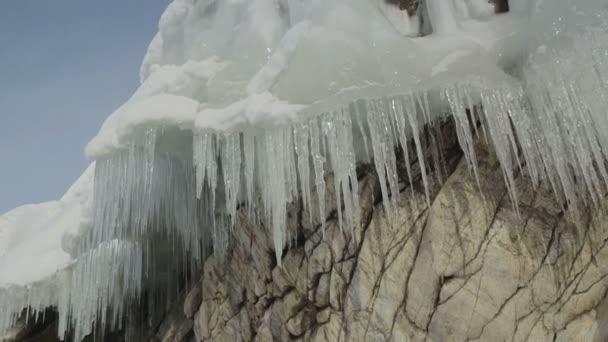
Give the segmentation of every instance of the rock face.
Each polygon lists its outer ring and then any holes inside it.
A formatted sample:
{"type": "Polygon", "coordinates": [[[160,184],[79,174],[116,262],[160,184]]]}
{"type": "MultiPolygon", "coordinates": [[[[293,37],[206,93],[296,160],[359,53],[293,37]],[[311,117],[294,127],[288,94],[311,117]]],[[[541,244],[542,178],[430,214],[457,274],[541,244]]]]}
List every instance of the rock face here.
{"type": "Polygon", "coordinates": [[[186,300],[186,313],[200,301],[200,306],[194,316],[193,331],[197,341],[565,341],[604,341],[608,336],[608,305],[605,299],[608,288],[608,201],[601,202],[594,210],[571,212],[559,205],[551,191],[544,189],[534,191],[524,172],[517,179],[517,207],[513,203],[505,186],[497,160],[489,147],[479,143],[476,147],[479,167],[477,179],[469,170],[457,151],[455,138],[444,135],[444,168],[434,169],[428,203],[419,176],[411,185],[404,181],[397,211],[390,220],[382,204],[377,176],[366,167],[361,168],[361,227],[352,231],[341,231],[334,210],[328,209],[328,222],[324,228],[308,221],[307,216],[294,204],[290,229],[295,237],[292,247],[284,251],[283,267],[275,265],[271,241],[263,226],[250,222],[244,214],[228,255],[223,259],[212,257],[205,263],[202,280],[187,298],[196,298],[196,304],[186,300]]]}
{"type": "MultiPolygon", "coordinates": [[[[575,212],[559,205],[551,191],[545,189],[533,190],[524,172],[517,177],[517,206],[512,202],[493,151],[481,142],[476,146],[479,167],[477,177],[468,169],[457,146],[452,126],[442,127],[440,150],[434,154],[427,150],[430,160],[444,159],[438,163],[430,163],[429,186],[431,190],[427,198],[420,175],[415,174],[410,185],[404,169],[397,209],[389,217],[382,203],[378,178],[370,167],[359,167],[360,184],[361,226],[351,231],[340,230],[331,186],[327,190],[327,224],[311,223],[299,204],[290,204],[289,230],[293,238],[292,245],[284,251],[282,268],[275,263],[272,240],[263,224],[251,221],[243,210],[226,256],[212,256],[206,261],[201,278],[161,322],[149,330],[145,339],[153,341],[537,341],[605,341],[608,337],[608,303],[605,299],[608,289],[608,201],[601,202],[592,210],[575,212]]],[[[23,334],[14,333],[20,338],[0,337],[0,341],[23,341],[23,334]]],[[[124,336],[118,340],[133,341],[124,336]]]]}
{"type": "Polygon", "coordinates": [[[57,317],[52,310],[47,310],[45,313],[37,315],[32,315],[28,316],[24,309],[22,316],[14,327],[8,331],[4,335],[0,335],[0,342],[53,342],[58,341],[57,337],[57,317]]]}

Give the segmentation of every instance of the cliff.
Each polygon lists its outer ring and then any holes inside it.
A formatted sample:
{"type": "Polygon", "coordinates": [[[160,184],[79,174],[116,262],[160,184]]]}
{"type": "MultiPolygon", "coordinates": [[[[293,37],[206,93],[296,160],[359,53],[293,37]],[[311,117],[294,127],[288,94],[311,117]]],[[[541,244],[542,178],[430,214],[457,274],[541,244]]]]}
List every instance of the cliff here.
{"type": "MultiPolygon", "coordinates": [[[[324,341],[604,341],[608,322],[606,294],[608,290],[608,202],[602,201],[598,207],[577,213],[563,207],[549,189],[533,190],[524,171],[516,176],[516,184],[519,194],[517,206],[510,200],[494,151],[481,140],[476,141],[479,183],[470,172],[458,146],[453,123],[445,122],[425,132],[430,141],[442,141],[439,149],[426,146],[425,155],[431,165],[434,157],[442,158],[441,168],[433,168],[430,173],[431,204],[427,205],[417,160],[413,160],[413,184],[409,183],[403,160],[399,160],[399,201],[394,221],[387,220],[377,175],[372,167],[362,164],[358,167],[361,225],[349,232],[338,227],[333,187],[327,187],[327,224],[309,223],[301,203],[289,205],[288,229],[295,237],[283,254],[283,267],[277,267],[272,239],[260,221],[250,219],[246,210],[240,210],[238,227],[224,255],[209,257],[202,268],[200,279],[183,291],[179,301],[165,314],[147,315],[133,307],[131,320],[140,319],[145,323],[117,334],[98,338],[115,341],[324,341]]],[[[23,324],[2,341],[56,341],[54,315],[48,314],[46,330],[31,324],[23,324]]]]}

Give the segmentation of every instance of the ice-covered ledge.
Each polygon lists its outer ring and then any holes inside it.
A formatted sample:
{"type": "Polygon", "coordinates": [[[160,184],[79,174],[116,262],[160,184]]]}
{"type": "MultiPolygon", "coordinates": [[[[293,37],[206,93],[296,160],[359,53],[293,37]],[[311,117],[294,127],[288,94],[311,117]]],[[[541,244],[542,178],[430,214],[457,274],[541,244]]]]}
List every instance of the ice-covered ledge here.
{"type": "MultiPolygon", "coordinates": [[[[250,127],[257,128],[289,124],[348,106],[359,99],[373,99],[412,94],[426,95],[435,100],[431,104],[436,111],[448,110],[449,104],[438,96],[442,90],[477,76],[485,81],[484,87],[500,87],[512,81],[502,70],[511,68],[524,55],[525,17],[520,14],[502,14],[485,21],[469,20],[462,22],[458,30],[450,33],[414,38],[401,37],[395,32],[388,34],[394,47],[374,52],[372,70],[361,70],[362,74],[372,73],[376,75],[368,80],[362,79],[343,89],[331,92],[332,82],[322,75],[299,78],[289,91],[278,89],[277,93],[272,93],[272,85],[292,81],[295,77],[286,68],[309,68],[305,65],[290,65],[291,58],[300,50],[308,50],[307,36],[319,34],[308,23],[302,24],[287,33],[265,65],[252,77],[247,87],[249,94],[225,107],[209,103],[188,91],[196,84],[213,82],[214,77],[228,66],[229,61],[222,62],[216,56],[201,62],[190,61],[182,65],[159,66],[146,80],[130,100],[109,116],[99,132],[87,146],[86,153],[89,158],[98,159],[129,147],[140,132],[149,128],[173,127],[188,131],[196,127],[227,131],[244,131],[250,127]],[[383,55],[391,58],[383,60],[383,55]]],[[[323,52],[319,51],[317,57],[323,64],[323,52]]]]}
{"type": "MultiPolygon", "coordinates": [[[[201,96],[210,96],[216,78],[230,75],[233,61],[219,62],[217,56],[205,61],[206,72],[193,72],[194,61],[180,67],[169,66],[177,75],[172,78],[155,76],[165,72],[163,66],[152,72],[133,99],[110,117],[98,135],[86,148],[89,156],[98,160],[96,203],[96,227],[98,242],[111,238],[111,234],[144,234],[159,205],[169,206],[171,213],[181,207],[191,208],[179,222],[175,233],[185,241],[198,241],[202,233],[186,228],[198,222],[212,230],[216,248],[222,245],[223,231],[233,229],[237,206],[244,204],[260,212],[272,228],[279,264],[279,252],[289,239],[285,232],[286,204],[302,193],[309,209],[315,202],[324,203],[322,191],[315,200],[310,195],[311,189],[324,187],[323,178],[329,171],[335,174],[335,187],[344,203],[344,227],[350,229],[358,224],[353,218],[357,207],[355,165],[360,161],[373,159],[381,175],[384,198],[396,189],[393,150],[401,144],[406,155],[421,153],[419,129],[448,113],[456,114],[462,143],[472,170],[476,168],[469,120],[478,120],[467,115],[467,110],[478,104],[482,105],[476,114],[489,116],[487,129],[498,139],[511,116],[523,116],[521,85],[499,67],[513,61],[503,57],[505,46],[522,47],[511,41],[521,39],[521,18],[516,15],[502,15],[482,23],[463,22],[459,30],[434,37],[404,38],[380,18],[366,31],[348,21],[335,23],[333,10],[349,11],[338,3],[328,12],[296,24],[285,34],[258,73],[252,74],[243,97],[224,107],[217,105],[212,97],[196,100],[188,96],[171,94],[167,89],[177,89],[180,94],[205,80],[207,87],[201,96]],[[171,200],[174,195],[153,185],[161,179],[175,179],[169,183],[181,188],[179,201],[171,200]],[[311,77],[306,75],[311,60],[318,60],[316,67],[332,71],[311,77]],[[130,214],[121,213],[114,203],[140,203],[130,214]],[[334,56],[320,46],[333,46],[341,52],[334,56]],[[415,140],[414,150],[408,152],[409,139],[415,140]],[[197,212],[198,200],[206,204],[197,212]],[[129,227],[121,233],[113,227],[129,227]]],[[[513,152],[507,143],[501,157],[506,165],[510,165],[513,152]]],[[[505,168],[506,181],[512,182],[512,169],[505,168]]],[[[362,1],[352,6],[359,11],[366,8],[362,1]]],[[[504,132],[511,141],[515,141],[514,132],[504,132]]],[[[350,16],[358,19],[362,12],[353,11],[350,16]]],[[[389,212],[392,203],[385,202],[389,212]]]]}
{"type": "MultiPolygon", "coordinates": [[[[286,204],[302,193],[310,209],[315,201],[324,204],[323,194],[314,200],[310,195],[311,189],[322,187],[325,173],[335,172],[335,186],[345,204],[344,221],[346,228],[351,229],[359,223],[352,220],[357,209],[355,166],[357,162],[373,159],[381,175],[384,198],[396,189],[393,150],[403,145],[405,155],[421,153],[419,129],[450,113],[457,117],[459,135],[472,170],[476,169],[469,124],[476,119],[466,112],[480,103],[476,115],[483,115],[492,138],[516,141],[515,132],[499,130],[509,126],[510,117],[524,117],[522,90],[519,83],[503,71],[524,51],[513,52],[522,33],[521,16],[501,15],[484,22],[465,21],[453,32],[413,39],[401,36],[381,19],[366,32],[348,22],[335,24],[329,14],[322,14],[317,18],[296,24],[285,35],[260,71],[252,75],[245,97],[225,107],[214,105],[212,98],[199,100],[186,96],[167,93],[167,89],[178,89],[180,94],[206,79],[209,92],[216,77],[231,68],[231,61],[221,62],[215,57],[203,62],[206,71],[195,73],[194,61],[180,67],[169,66],[178,76],[156,77],[166,71],[162,67],[151,73],[133,99],[110,117],[98,135],[87,147],[88,156],[99,160],[96,197],[96,227],[98,242],[111,237],[105,233],[144,235],[158,205],[192,208],[175,232],[186,241],[197,241],[201,236],[186,227],[207,217],[212,220],[204,222],[215,239],[222,240],[220,232],[233,229],[237,207],[243,203],[262,212],[272,228],[277,254],[290,239],[284,232],[286,204]],[[154,182],[171,178],[182,188],[180,201],[171,200],[172,193],[155,192],[154,182]],[[145,203],[132,208],[131,221],[119,223],[124,214],[117,211],[113,203],[145,203]],[[313,56],[321,68],[329,68],[333,73],[309,76],[305,74],[313,56]],[[327,51],[313,47],[342,45],[339,56],[327,55],[327,51]],[[195,195],[207,205],[198,213],[195,195]],[[128,227],[130,233],[116,231],[114,226],[128,227]],[[415,140],[414,150],[408,151],[409,139],[415,140]],[[365,47],[375,50],[373,54],[362,53],[365,47]],[[337,65],[351,63],[346,71],[337,65]],[[217,213],[226,217],[216,222],[217,213]]],[[[501,140],[496,143],[506,148],[501,152],[506,182],[512,184],[512,145],[501,140]]],[[[522,140],[528,139],[527,132],[519,132],[522,140]]]]}

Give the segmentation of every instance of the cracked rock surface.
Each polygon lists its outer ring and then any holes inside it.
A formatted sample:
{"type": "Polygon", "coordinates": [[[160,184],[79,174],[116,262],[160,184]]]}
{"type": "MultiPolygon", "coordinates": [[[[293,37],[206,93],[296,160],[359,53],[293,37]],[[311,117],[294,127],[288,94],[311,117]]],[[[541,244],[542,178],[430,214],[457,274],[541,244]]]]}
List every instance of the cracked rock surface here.
{"type": "MultiPolygon", "coordinates": [[[[414,172],[411,185],[402,160],[398,205],[392,216],[388,217],[383,206],[378,178],[371,167],[359,166],[361,226],[350,231],[339,228],[332,185],[327,188],[327,223],[311,222],[299,203],[290,204],[289,232],[293,238],[290,247],[283,251],[283,267],[276,265],[271,235],[262,223],[251,221],[243,209],[228,249],[224,256],[212,256],[205,262],[201,277],[155,328],[147,332],[147,340],[168,342],[215,341],[595,341],[607,341],[608,332],[608,199],[585,211],[572,212],[558,202],[550,189],[534,190],[523,171],[516,179],[518,198],[515,206],[504,183],[499,164],[491,148],[480,142],[475,147],[479,165],[478,180],[468,168],[459,149],[453,126],[449,123],[436,128],[442,149],[428,149],[429,197],[425,194],[417,160],[411,160],[414,172]]],[[[26,341],[22,333],[16,332],[0,341],[26,341]]],[[[113,340],[133,341],[125,335],[113,340]]],[[[428,140],[436,141],[427,130],[428,140]]]]}
{"type": "MultiPolygon", "coordinates": [[[[433,169],[429,204],[418,176],[411,185],[403,181],[397,209],[392,220],[388,218],[382,205],[378,179],[371,169],[360,167],[361,227],[348,232],[339,229],[333,208],[329,208],[326,229],[305,219],[289,224],[295,238],[290,248],[284,251],[283,268],[274,262],[271,240],[264,227],[251,223],[244,215],[225,259],[211,257],[204,266],[204,274],[193,292],[201,295],[200,306],[194,316],[193,332],[197,341],[580,341],[606,341],[608,326],[608,305],[605,300],[608,287],[608,201],[604,201],[596,208],[575,215],[559,204],[548,189],[534,190],[523,172],[516,180],[518,197],[516,209],[503,180],[499,164],[491,148],[481,143],[476,146],[479,182],[473,176],[457,149],[455,139],[444,135],[443,167],[433,169]]],[[[295,206],[291,218],[307,217],[295,206]]]]}
{"type": "Polygon", "coordinates": [[[206,261],[202,278],[187,298],[198,298],[196,310],[190,300],[185,303],[186,313],[192,312],[194,340],[202,341],[605,341],[608,335],[608,220],[608,201],[601,202],[598,207],[575,215],[559,204],[549,189],[534,190],[523,171],[516,179],[518,201],[516,209],[504,184],[499,164],[491,148],[481,143],[476,144],[479,183],[460,156],[455,137],[449,135],[449,129],[442,132],[443,144],[441,167],[433,168],[429,207],[419,174],[410,185],[403,174],[397,209],[392,218],[387,217],[381,199],[378,179],[371,168],[360,167],[361,226],[349,232],[339,229],[332,199],[328,200],[327,223],[324,230],[319,223],[309,223],[298,205],[294,205],[289,229],[295,238],[290,247],[284,251],[282,268],[276,265],[270,236],[262,224],[254,224],[243,214],[227,255],[222,258],[213,256],[206,261]]]}

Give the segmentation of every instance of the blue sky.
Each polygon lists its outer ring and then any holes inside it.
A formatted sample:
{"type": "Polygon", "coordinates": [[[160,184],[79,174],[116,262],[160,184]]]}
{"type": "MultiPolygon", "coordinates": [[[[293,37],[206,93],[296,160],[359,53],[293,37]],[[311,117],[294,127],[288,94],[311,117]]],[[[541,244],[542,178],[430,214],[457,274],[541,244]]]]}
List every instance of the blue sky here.
{"type": "Polygon", "coordinates": [[[89,164],[84,155],[84,146],[94,136],[104,119],[133,93],[139,83],[139,67],[149,42],[157,30],[159,17],[170,0],[3,0],[0,4],[0,214],[20,205],[58,199],[89,164]]]}

